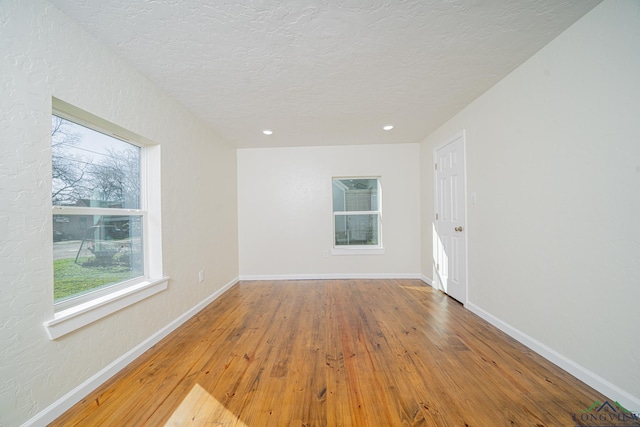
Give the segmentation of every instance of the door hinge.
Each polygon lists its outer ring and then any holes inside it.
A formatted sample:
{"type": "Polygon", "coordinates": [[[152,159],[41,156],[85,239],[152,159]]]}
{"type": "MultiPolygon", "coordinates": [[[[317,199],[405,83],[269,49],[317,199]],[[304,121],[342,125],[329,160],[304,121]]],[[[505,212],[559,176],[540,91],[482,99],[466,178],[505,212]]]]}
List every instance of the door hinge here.
{"type": "Polygon", "coordinates": [[[439,218],[439,216],[437,212],[435,215],[435,219],[438,220],[439,218]]]}
{"type": "Polygon", "coordinates": [[[436,264],[436,269],[439,270],[439,263],[436,264]]]}
{"type": "Polygon", "coordinates": [[[435,170],[439,169],[438,168],[438,164],[436,163],[433,165],[435,166],[435,170]]]}

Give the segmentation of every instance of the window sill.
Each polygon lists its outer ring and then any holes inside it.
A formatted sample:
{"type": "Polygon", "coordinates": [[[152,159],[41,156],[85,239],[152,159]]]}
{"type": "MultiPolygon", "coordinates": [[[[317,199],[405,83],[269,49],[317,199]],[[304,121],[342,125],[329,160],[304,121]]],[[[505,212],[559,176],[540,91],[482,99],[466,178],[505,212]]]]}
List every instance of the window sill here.
{"type": "Polygon", "coordinates": [[[344,247],[345,248],[341,247],[337,248],[333,248],[331,251],[332,255],[381,255],[385,253],[385,249],[378,247],[371,248],[355,247],[350,248],[344,247]]]}
{"type": "Polygon", "coordinates": [[[145,281],[84,303],[61,311],[54,314],[54,319],[44,322],[44,326],[50,339],[54,340],[83,327],[93,322],[134,304],[168,288],[168,277],[164,277],[160,279],[145,281]]]}

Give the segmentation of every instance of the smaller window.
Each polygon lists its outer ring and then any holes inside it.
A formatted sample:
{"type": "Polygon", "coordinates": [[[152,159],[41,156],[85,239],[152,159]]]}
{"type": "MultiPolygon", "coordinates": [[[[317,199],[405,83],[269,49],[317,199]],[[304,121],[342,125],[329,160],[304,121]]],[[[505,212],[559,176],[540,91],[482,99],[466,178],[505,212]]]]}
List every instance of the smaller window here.
{"type": "Polygon", "coordinates": [[[334,248],[364,249],[377,248],[382,248],[382,240],[381,187],[379,178],[333,178],[333,202],[334,248]]]}

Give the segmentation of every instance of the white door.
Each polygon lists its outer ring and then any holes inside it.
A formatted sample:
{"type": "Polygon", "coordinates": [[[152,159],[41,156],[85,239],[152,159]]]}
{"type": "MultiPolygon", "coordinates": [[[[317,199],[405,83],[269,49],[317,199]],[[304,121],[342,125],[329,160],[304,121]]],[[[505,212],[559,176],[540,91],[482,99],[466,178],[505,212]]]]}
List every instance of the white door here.
{"type": "Polygon", "coordinates": [[[433,229],[434,259],[434,285],[465,305],[467,296],[467,266],[466,211],[465,144],[463,131],[445,144],[437,148],[434,153],[435,163],[435,220],[433,229]]]}

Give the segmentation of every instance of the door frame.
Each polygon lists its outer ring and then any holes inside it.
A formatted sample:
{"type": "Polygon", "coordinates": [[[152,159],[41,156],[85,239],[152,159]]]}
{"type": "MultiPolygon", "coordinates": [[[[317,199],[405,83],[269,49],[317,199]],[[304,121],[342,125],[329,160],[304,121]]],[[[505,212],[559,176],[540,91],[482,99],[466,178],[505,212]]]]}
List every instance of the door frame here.
{"type": "MultiPolygon", "coordinates": [[[[469,253],[468,248],[469,244],[468,235],[468,228],[467,224],[468,218],[467,209],[468,211],[467,194],[467,172],[466,149],[466,130],[462,129],[444,142],[434,147],[433,152],[433,186],[434,190],[433,197],[433,209],[432,216],[433,232],[438,232],[438,222],[435,218],[439,210],[438,191],[438,172],[437,168],[438,156],[438,151],[444,148],[458,139],[462,139],[462,166],[464,174],[464,179],[462,183],[462,187],[464,208],[464,218],[463,220],[465,233],[463,233],[464,245],[464,252],[465,260],[462,266],[465,270],[464,281],[464,297],[461,303],[466,306],[468,299],[469,269],[469,253]]],[[[439,271],[437,271],[435,263],[435,254],[432,254],[433,262],[433,278],[434,282],[439,280],[439,271]]],[[[435,237],[432,234],[432,241],[435,237]]]]}

